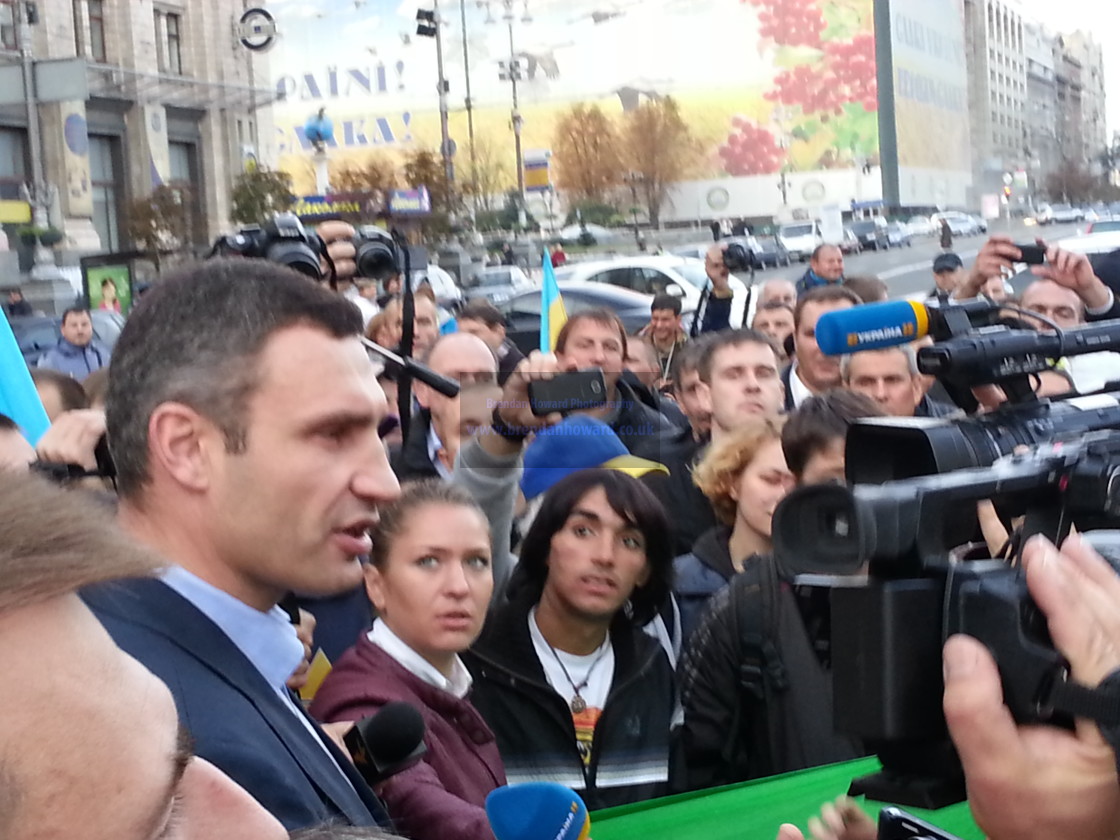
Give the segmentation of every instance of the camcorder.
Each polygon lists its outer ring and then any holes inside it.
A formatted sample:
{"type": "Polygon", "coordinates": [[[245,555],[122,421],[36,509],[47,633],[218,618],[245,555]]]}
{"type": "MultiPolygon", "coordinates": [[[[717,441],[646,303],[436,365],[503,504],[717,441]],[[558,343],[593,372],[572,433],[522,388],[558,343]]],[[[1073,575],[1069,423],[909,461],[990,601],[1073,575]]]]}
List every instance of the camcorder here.
{"type": "Polygon", "coordinates": [[[944,722],[941,650],[946,639],[957,632],[973,636],[988,646],[999,668],[1006,703],[1017,722],[1071,727],[1074,717],[1087,717],[1105,725],[1120,722],[1120,700],[1071,681],[1066,661],[1053,645],[1045,619],[1030,598],[1017,558],[993,559],[976,542],[978,501],[991,500],[1002,518],[1023,517],[1017,552],[1028,538],[1039,533],[1059,545],[1074,526],[1117,567],[1120,520],[1120,403],[1114,390],[1052,401],[1035,397],[1029,378],[1061,357],[1120,348],[1120,321],[1049,333],[1007,328],[976,314],[984,307],[967,301],[972,319],[934,312],[928,324],[936,343],[917,352],[918,368],[956,386],[998,385],[1008,401],[989,413],[952,419],[870,418],[853,423],[846,440],[847,484],[799,487],[780,504],[773,517],[774,551],[785,572],[804,584],[829,586],[835,729],[858,738],[881,757],[883,772],[853,782],[849,793],[930,810],[965,799],[964,776],[944,722]]]}

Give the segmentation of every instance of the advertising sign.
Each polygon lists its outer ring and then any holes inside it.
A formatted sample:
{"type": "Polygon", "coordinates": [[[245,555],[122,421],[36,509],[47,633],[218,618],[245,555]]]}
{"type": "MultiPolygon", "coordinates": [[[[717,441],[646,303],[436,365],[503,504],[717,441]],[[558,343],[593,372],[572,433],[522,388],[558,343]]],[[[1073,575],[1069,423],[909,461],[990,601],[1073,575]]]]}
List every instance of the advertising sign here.
{"type": "MultiPolygon", "coordinates": [[[[593,103],[617,122],[644,103],[672,95],[701,148],[693,178],[703,179],[857,168],[878,163],[878,109],[873,0],[614,0],[534,0],[530,3],[468,0],[444,7],[441,20],[444,66],[450,110],[450,133],[460,140],[457,160],[467,160],[466,82],[469,71],[474,138],[479,160],[495,161],[507,188],[515,184],[511,85],[500,78],[499,62],[509,63],[511,50],[523,70],[517,89],[524,147],[550,149],[559,119],[575,103],[593,103]]],[[[334,123],[335,135],[327,150],[333,164],[359,163],[379,154],[397,158],[416,147],[436,151],[440,145],[435,42],[415,35],[415,6],[392,0],[275,0],[268,5],[280,35],[268,56],[274,84],[284,98],[272,106],[276,132],[268,151],[294,179],[296,193],[314,193],[311,143],[301,127],[322,106],[334,123]]]]}

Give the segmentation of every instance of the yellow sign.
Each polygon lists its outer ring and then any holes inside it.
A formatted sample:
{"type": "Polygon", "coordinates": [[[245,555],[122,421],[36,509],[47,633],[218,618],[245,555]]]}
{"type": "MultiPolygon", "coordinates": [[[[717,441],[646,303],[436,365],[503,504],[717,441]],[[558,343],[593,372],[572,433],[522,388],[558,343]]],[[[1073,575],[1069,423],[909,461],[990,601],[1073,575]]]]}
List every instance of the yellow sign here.
{"type": "Polygon", "coordinates": [[[30,204],[28,202],[16,200],[0,200],[0,223],[7,224],[26,224],[31,222],[32,217],[30,204]]]}

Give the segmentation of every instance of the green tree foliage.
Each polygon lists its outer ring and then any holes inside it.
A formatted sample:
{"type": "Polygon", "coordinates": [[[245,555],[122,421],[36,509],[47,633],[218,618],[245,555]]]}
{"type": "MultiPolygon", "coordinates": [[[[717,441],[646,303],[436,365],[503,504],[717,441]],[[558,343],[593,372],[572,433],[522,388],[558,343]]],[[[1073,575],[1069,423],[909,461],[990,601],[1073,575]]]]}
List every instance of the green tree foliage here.
{"type": "Polygon", "coordinates": [[[186,184],[178,182],[159,186],[146,197],[133,200],[127,208],[126,219],[127,232],[135,248],[149,256],[158,272],[165,256],[181,251],[189,245],[193,238],[193,227],[194,223],[190,189],[186,184]]]}
{"type": "Polygon", "coordinates": [[[620,154],[620,137],[615,123],[596,105],[576,104],[560,116],[554,131],[552,141],[553,160],[557,171],[557,185],[570,194],[580,203],[604,205],[609,203],[623,173],[623,164],[620,154]]]}
{"type": "Polygon", "coordinates": [[[231,191],[231,221],[242,224],[257,224],[265,221],[275,214],[289,210],[294,203],[295,197],[292,192],[292,181],[289,174],[278,171],[259,167],[251,171],[239,175],[231,191]]]}
{"type": "Polygon", "coordinates": [[[651,225],[655,227],[659,224],[659,213],[671,183],[685,179],[695,168],[700,158],[700,145],[682,117],[675,101],[670,97],[646,101],[625,115],[621,133],[623,165],[634,175],[637,198],[644,205],[651,225]]]}

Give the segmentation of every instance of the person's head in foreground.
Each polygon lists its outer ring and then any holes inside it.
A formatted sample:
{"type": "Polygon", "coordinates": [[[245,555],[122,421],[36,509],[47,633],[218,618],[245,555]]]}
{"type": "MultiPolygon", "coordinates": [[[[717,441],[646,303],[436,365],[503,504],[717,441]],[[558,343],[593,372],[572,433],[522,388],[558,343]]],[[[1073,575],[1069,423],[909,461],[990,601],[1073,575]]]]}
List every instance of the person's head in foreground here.
{"type": "Polygon", "coordinates": [[[0,705],[0,836],[13,840],[78,837],[88,840],[153,840],[157,838],[232,838],[236,840],[281,840],[287,836],[282,826],[242,789],[206,761],[192,757],[190,736],[181,726],[172,696],[161,681],[117,647],[75,593],[85,586],[110,580],[153,575],[158,561],[106,522],[103,508],[27,474],[0,472],[0,636],[12,673],[20,676],[0,705]]]}

